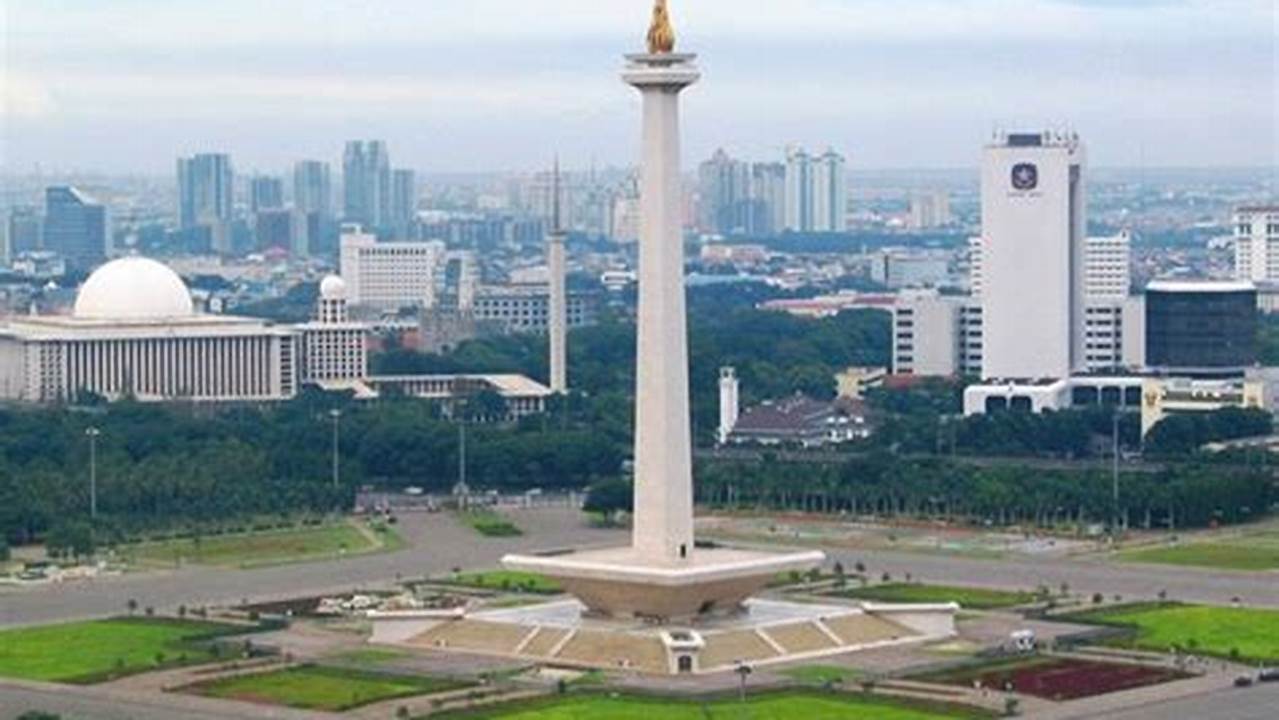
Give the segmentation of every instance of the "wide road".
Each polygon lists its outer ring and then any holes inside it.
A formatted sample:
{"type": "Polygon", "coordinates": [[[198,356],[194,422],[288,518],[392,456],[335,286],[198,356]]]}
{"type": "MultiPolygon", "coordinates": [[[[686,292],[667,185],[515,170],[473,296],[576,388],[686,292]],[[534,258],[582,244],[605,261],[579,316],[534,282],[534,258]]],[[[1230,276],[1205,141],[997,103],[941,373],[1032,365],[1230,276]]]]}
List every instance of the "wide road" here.
{"type": "MultiPolygon", "coordinates": [[[[527,532],[523,538],[483,538],[448,514],[402,514],[400,528],[407,547],[396,552],[294,565],[248,570],[192,568],[14,590],[0,590],[0,627],[109,616],[123,612],[129,599],[136,599],[140,606],[172,611],[182,604],[192,607],[346,592],[403,578],[448,572],[451,568],[490,569],[508,552],[627,543],[627,531],[588,528],[577,513],[563,507],[516,511],[516,522],[527,532]]],[[[1246,573],[1145,565],[1111,564],[1095,559],[1034,558],[984,559],[894,551],[833,549],[828,554],[849,568],[862,561],[873,578],[887,572],[899,579],[909,572],[915,580],[1003,589],[1030,589],[1042,584],[1054,589],[1066,582],[1074,593],[1120,595],[1127,599],[1154,598],[1163,590],[1174,600],[1228,605],[1236,598],[1250,606],[1279,607],[1279,573],[1246,573]]]]}
{"type": "Polygon", "coordinates": [[[175,610],[180,604],[192,607],[234,604],[246,600],[255,602],[321,594],[339,594],[394,580],[448,572],[453,568],[488,569],[495,566],[503,555],[513,551],[628,542],[627,537],[618,531],[594,529],[585,525],[580,514],[565,508],[544,508],[519,512],[517,522],[527,534],[521,538],[484,538],[449,514],[401,514],[398,530],[407,542],[399,551],[309,563],[245,570],[189,567],[170,571],[143,573],[19,589],[0,589],[0,627],[102,617],[124,613],[129,599],[162,612],[175,610]]]}
{"type": "Polygon", "coordinates": [[[1231,689],[1205,695],[1160,703],[1155,703],[1138,708],[1094,716],[1088,720],[1272,720],[1279,718],[1279,684],[1268,684],[1245,689],[1231,689]]]}
{"type": "Polygon", "coordinates": [[[1036,558],[984,559],[893,551],[864,551],[837,549],[828,551],[829,556],[851,570],[859,560],[865,564],[870,577],[878,578],[886,571],[899,580],[909,571],[915,580],[941,584],[971,585],[996,589],[1027,590],[1043,585],[1056,591],[1063,583],[1068,584],[1072,593],[1089,596],[1099,592],[1108,597],[1118,594],[1127,599],[1154,599],[1164,590],[1172,600],[1213,604],[1230,604],[1237,598],[1248,606],[1279,607],[1279,573],[1220,571],[1170,566],[1109,563],[1099,559],[1036,558]]]}

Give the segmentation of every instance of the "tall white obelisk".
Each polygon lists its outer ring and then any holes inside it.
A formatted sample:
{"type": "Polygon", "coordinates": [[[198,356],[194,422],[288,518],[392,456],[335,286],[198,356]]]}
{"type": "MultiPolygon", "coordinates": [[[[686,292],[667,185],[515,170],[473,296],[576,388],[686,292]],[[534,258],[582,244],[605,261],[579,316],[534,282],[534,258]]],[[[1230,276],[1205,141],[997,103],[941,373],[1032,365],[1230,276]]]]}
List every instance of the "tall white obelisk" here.
{"type": "Polygon", "coordinates": [[[621,77],[642,95],[641,215],[638,319],[637,380],[634,463],[635,467],[634,549],[640,558],[651,563],[676,565],[688,562],[694,550],[693,501],[681,193],[679,93],[700,79],[694,55],[673,53],[674,37],[664,0],[658,0],[649,34],[649,53],[627,56],[628,65],[621,77]]]}
{"type": "Polygon", "coordinates": [[[565,242],[566,236],[561,219],[561,196],[559,164],[556,160],[553,184],[553,212],[552,227],[547,239],[547,256],[549,276],[548,328],[549,348],[549,372],[550,388],[554,393],[563,394],[568,391],[567,374],[567,303],[565,242]]]}

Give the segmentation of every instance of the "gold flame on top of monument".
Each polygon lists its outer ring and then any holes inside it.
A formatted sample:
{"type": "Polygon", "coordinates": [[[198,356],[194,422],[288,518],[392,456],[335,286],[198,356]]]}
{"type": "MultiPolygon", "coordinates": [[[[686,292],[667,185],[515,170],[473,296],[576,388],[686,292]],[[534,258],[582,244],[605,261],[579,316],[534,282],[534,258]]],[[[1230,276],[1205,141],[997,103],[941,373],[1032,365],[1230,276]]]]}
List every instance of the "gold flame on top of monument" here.
{"type": "Polygon", "coordinates": [[[656,0],[653,11],[652,20],[647,36],[648,49],[650,54],[668,54],[674,51],[676,39],[675,32],[671,22],[666,0],[656,0]]]}

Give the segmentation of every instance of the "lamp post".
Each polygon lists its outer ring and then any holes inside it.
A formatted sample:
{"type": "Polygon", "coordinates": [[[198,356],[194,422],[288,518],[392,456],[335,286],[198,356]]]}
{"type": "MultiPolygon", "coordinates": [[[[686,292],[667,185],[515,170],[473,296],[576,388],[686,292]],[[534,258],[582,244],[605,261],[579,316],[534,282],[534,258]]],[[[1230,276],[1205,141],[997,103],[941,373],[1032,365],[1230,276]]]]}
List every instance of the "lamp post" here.
{"type": "Polygon", "coordinates": [[[1112,438],[1112,516],[1111,529],[1112,545],[1114,545],[1119,536],[1119,517],[1120,513],[1119,504],[1120,500],[1119,491],[1120,436],[1119,432],[1120,426],[1120,414],[1117,409],[1113,415],[1112,438]]]}
{"type": "Polygon", "coordinates": [[[340,461],[339,452],[341,411],[335,408],[329,411],[329,415],[333,422],[332,433],[332,486],[334,490],[338,489],[340,482],[340,461]]]}
{"type": "Polygon", "coordinates": [[[89,466],[90,500],[90,513],[91,519],[96,520],[97,514],[96,459],[96,449],[97,439],[101,433],[97,427],[88,427],[85,432],[89,442],[90,461],[89,466]]]}

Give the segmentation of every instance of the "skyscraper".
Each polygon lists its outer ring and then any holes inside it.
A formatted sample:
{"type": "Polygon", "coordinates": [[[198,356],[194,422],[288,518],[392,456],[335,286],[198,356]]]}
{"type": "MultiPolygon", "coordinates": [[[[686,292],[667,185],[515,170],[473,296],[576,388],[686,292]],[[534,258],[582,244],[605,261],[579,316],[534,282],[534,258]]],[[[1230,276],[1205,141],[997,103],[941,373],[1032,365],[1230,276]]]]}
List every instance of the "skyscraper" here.
{"type": "Polygon", "coordinates": [[[786,166],[782,163],[758,163],[752,166],[751,191],[751,213],[749,234],[757,236],[777,235],[785,231],[786,183],[786,166]]]}
{"type": "Polygon", "coordinates": [[[208,231],[210,249],[221,254],[228,254],[231,250],[231,235],[230,226],[233,219],[233,184],[234,180],[231,159],[227,154],[198,154],[189,158],[179,158],[177,162],[178,188],[178,211],[179,225],[182,230],[202,228],[208,231]]]}
{"type": "Polygon", "coordinates": [[[391,185],[391,174],[389,157],[385,142],[373,140],[369,141],[351,141],[346,144],[343,166],[344,200],[343,221],[350,223],[358,223],[371,230],[387,227],[390,219],[391,185]]]}
{"type": "Polygon", "coordinates": [[[283,197],[283,181],[279,178],[267,176],[258,176],[251,179],[250,186],[250,211],[255,214],[263,210],[272,210],[279,209],[284,206],[283,197]]]}
{"type": "Polygon", "coordinates": [[[812,195],[814,206],[812,213],[815,232],[841,233],[847,230],[848,191],[845,158],[831,148],[820,156],[814,158],[812,178],[813,184],[812,195]]]}
{"type": "Polygon", "coordinates": [[[847,230],[848,189],[845,158],[831,148],[821,155],[812,155],[801,148],[791,148],[787,155],[785,187],[785,228],[792,232],[841,233],[847,230]]]}
{"type": "Polygon", "coordinates": [[[1240,206],[1235,213],[1235,275],[1237,279],[1258,282],[1279,280],[1279,205],[1240,206]]]}
{"type": "Polygon", "coordinates": [[[34,206],[16,206],[9,209],[6,225],[5,249],[6,253],[6,264],[19,254],[40,249],[42,242],[42,219],[39,209],[34,206]]]}
{"type": "Polygon", "coordinates": [[[392,174],[390,212],[390,224],[396,240],[410,240],[413,226],[417,211],[417,201],[416,178],[414,171],[409,169],[395,169],[392,174]]]}
{"type": "Polygon", "coordinates": [[[318,212],[323,219],[330,219],[333,213],[331,172],[328,163],[311,160],[304,160],[294,164],[293,201],[295,209],[307,214],[318,212]]]}
{"type": "Polygon", "coordinates": [[[751,174],[749,164],[729,156],[722,148],[714,153],[711,159],[701,164],[698,171],[700,208],[699,217],[699,230],[725,236],[748,232],[750,208],[751,174]]]}
{"type": "Polygon", "coordinates": [[[990,379],[1025,379],[1064,378],[1086,367],[1086,196],[1084,184],[1085,150],[1078,136],[1047,132],[1003,134],[985,149],[982,174],[982,257],[983,377],[990,379]]]}
{"type": "Polygon", "coordinates": [[[67,186],[56,186],[46,189],[46,208],[43,232],[43,248],[63,256],[70,268],[88,270],[104,261],[106,256],[106,227],[105,208],[75,188],[67,186]]]}

